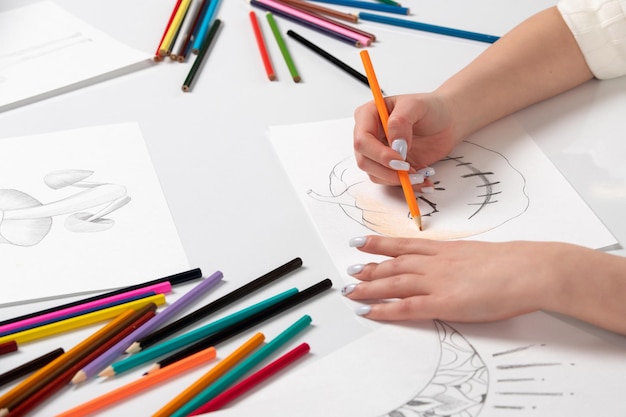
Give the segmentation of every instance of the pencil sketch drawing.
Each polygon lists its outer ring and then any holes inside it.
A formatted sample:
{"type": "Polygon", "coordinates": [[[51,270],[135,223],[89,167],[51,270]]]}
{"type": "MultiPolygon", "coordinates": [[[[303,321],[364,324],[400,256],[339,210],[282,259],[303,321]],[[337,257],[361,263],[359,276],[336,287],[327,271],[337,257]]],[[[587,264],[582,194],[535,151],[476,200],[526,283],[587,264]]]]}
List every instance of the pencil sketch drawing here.
{"type": "Polygon", "coordinates": [[[308,195],[317,200],[338,205],[345,215],[372,231],[383,235],[401,237],[419,237],[443,240],[475,236],[495,228],[523,214],[528,208],[530,200],[526,192],[526,182],[522,173],[510,164],[507,158],[500,153],[469,141],[464,141],[455,148],[452,154],[433,165],[440,181],[435,181],[435,193],[422,195],[417,198],[423,220],[427,227],[421,232],[415,228],[400,187],[388,187],[375,184],[357,167],[353,156],[346,157],[335,165],[328,177],[329,195],[311,190],[307,191],[308,195]]]}
{"type": "Polygon", "coordinates": [[[516,360],[516,355],[532,349],[536,350],[544,348],[545,344],[522,346],[505,351],[492,353],[491,357],[496,359],[495,364],[490,371],[481,356],[467,339],[449,324],[438,320],[433,320],[440,342],[439,362],[435,372],[429,382],[404,404],[387,413],[385,417],[477,417],[487,405],[487,396],[493,395],[489,407],[495,410],[521,411],[536,409],[532,399],[538,397],[561,399],[574,394],[555,390],[545,390],[545,377],[541,377],[541,371],[547,368],[568,366],[568,364],[557,362],[547,362],[543,363],[520,361],[516,360]],[[496,386],[489,395],[490,384],[496,386]]]}
{"type": "Polygon", "coordinates": [[[78,188],[77,192],[71,195],[45,204],[26,193],[15,189],[0,189],[0,242],[24,247],[36,245],[42,241],[50,231],[55,216],[68,215],[64,222],[65,229],[72,232],[82,233],[103,231],[112,228],[115,222],[106,216],[128,203],[130,199],[124,186],[116,184],[89,181],[85,180],[92,175],[94,171],[77,169],[66,169],[52,172],[43,177],[44,183],[53,190],[58,190],[69,187],[78,188]]]}
{"type": "Polygon", "coordinates": [[[51,39],[45,42],[24,47],[20,49],[7,52],[0,54],[0,83],[5,81],[9,78],[5,71],[20,65],[59,51],[60,50],[72,47],[79,44],[92,41],[93,40],[80,32],[75,33],[55,39],[51,39]]]}

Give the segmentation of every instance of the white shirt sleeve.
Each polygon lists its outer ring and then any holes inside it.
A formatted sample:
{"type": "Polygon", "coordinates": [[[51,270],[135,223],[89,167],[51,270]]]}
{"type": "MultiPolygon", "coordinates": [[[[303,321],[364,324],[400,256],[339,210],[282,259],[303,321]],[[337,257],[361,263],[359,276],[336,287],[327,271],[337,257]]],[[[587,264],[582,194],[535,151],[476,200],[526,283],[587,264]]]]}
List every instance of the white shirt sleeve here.
{"type": "Polygon", "coordinates": [[[587,63],[595,77],[601,79],[615,78],[626,74],[626,0],[558,0],[557,7],[576,39],[587,63]]]}

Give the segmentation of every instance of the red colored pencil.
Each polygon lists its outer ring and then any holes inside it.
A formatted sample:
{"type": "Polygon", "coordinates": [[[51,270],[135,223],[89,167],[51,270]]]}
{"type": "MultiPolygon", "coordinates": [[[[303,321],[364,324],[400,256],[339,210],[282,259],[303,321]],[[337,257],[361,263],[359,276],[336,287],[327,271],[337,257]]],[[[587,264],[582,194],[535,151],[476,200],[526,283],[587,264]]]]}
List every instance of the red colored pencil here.
{"type": "Polygon", "coordinates": [[[205,413],[218,410],[267,379],[309,352],[310,346],[306,343],[302,343],[296,347],[240,382],[215,397],[193,412],[190,416],[194,416],[205,413]]]}
{"type": "Polygon", "coordinates": [[[268,77],[270,81],[274,81],[276,77],[265,43],[258,21],[257,17],[254,11],[250,11],[249,14],[250,19],[259,51],[268,77]]]}
{"type": "Polygon", "coordinates": [[[177,1],[171,14],[158,45],[154,56],[154,61],[158,61],[162,60],[163,56],[160,52],[161,46],[168,31],[170,27],[178,9],[182,0],[177,0],[177,1]]]}
{"type": "Polygon", "coordinates": [[[0,345],[0,355],[1,355],[19,350],[18,349],[18,347],[17,342],[12,340],[12,341],[5,342],[1,344],[0,345]]]}

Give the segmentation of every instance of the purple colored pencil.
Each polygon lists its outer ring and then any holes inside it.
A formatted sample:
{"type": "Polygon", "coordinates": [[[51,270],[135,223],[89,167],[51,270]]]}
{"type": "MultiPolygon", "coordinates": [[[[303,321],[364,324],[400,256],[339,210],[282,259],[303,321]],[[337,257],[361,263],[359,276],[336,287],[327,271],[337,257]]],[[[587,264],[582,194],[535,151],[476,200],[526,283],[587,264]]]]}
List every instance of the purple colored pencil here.
{"type": "Polygon", "coordinates": [[[123,339],[110,349],[88,364],[80,371],[76,375],[73,380],[74,383],[79,383],[96,375],[110,364],[129,347],[136,341],[149,333],[154,331],[185,308],[202,296],[223,278],[222,272],[216,271],[177,300],[168,307],[123,339]]]}

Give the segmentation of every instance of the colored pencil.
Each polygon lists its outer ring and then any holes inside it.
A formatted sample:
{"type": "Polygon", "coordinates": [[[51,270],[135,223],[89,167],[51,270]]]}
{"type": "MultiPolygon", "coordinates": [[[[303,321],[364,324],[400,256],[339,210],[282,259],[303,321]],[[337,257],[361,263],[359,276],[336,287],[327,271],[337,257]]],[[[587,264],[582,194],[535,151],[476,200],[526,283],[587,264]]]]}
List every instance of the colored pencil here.
{"type": "Polygon", "coordinates": [[[198,11],[201,6],[201,0],[191,0],[185,12],[174,41],[172,42],[169,55],[170,59],[174,61],[178,61],[178,53],[184,53],[184,49],[183,47],[187,40],[191,35],[191,29],[195,17],[198,13],[198,11]]]}
{"type": "Polygon", "coordinates": [[[208,5],[206,10],[202,17],[202,19],[198,26],[198,29],[192,43],[191,51],[196,54],[199,54],[202,49],[204,44],[208,41],[210,44],[209,35],[210,31],[214,24],[213,20],[217,10],[220,0],[211,0],[208,5]]]}
{"type": "Polygon", "coordinates": [[[180,47],[176,53],[176,58],[180,63],[185,61],[191,49],[194,37],[204,12],[206,11],[208,0],[195,1],[196,8],[194,7],[190,14],[188,30],[184,33],[183,40],[180,45],[180,47]]]}
{"type": "Polygon", "coordinates": [[[167,417],[180,408],[225,373],[238,363],[260,345],[264,342],[265,336],[261,333],[256,333],[253,337],[249,339],[208,371],[187,388],[151,416],[154,417],[167,417]]]}
{"type": "Polygon", "coordinates": [[[291,56],[282,36],[275,20],[271,12],[267,12],[266,17],[282,55],[288,68],[294,82],[299,83],[301,80],[301,78],[291,56]]]}
{"type": "Polygon", "coordinates": [[[286,299],[235,324],[230,327],[196,342],[177,352],[161,360],[150,368],[149,372],[171,365],[177,361],[209,346],[213,346],[220,342],[236,335],[272,317],[306,301],[326,290],[332,288],[332,283],[330,279],[325,279],[300,292],[293,295],[286,299]]]}
{"type": "Polygon", "coordinates": [[[360,9],[373,10],[375,11],[388,13],[405,15],[409,15],[410,10],[406,7],[362,1],[358,0],[313,0],[311,1],[350,7],[360,9]]]}
{"type": "Polygon", "coordinates": [[[104,309],[150,296],[167,293],[171,291],[171,285],[167,282],[148,287],[148,291],[141,289],[111,297],[106,298],[92,302],[42,315],[21,321],[8,324],[4,326],[0,326],[0,336],[4,336],[10,334],[63,320],[104,309]]]}
{"type": "Polygon", "coordinates": [[[339,19],[349,22],[354,23],[358,23],[358,16],[350,13],[341,12],[341,11],[311,3],[311,2],[300,0],[282,0],[283,3],[287,3],[307,10],[339,19]]]}
{"type": "Polygon", "coordinates": [[[1,374],[0,375],[0,387],[12,382],[39,369],[52,361],[65,352],[63,348],[58,348],[54,350],[27,362],[1,374]]]}
{"type": "Polygon", "coordinates": [[[155,52],[154,59],[155,61],[159,61],[163,58],[160,54],[161,47],[165,38],[167,34],[178,9],[180,5],[182,0],[177,0],[168,20],[168,22],[164,29],[163,33],[156,50],[155,52]]]}
{"type": "Polygon", "coordinates": [[[157,343],[166,338],[201,320],[243,298],[279,279],[301,267],[303,263],[301,258],[297,257],[223,296],[167,325],[140,339],[127,350],[128,353],[135,353],[157,343]]]}
{"type": "Polygon", "coordinates": [[[202,277],[202,272],[200,268],[194,269],[157,279],[126,287],[83,299],[42,310],[11,318],[0,322],[0,326],[47,314],[52,312],[69,308],[105,298],[147,287],[157,284],[168,282],[173,286],[179,285],[202,277]]]}
{"type": "Polygon", "coordinates": [[[281,16],[286,17],[295,17],[297,22],[310,22],[309,27],[319,27],[346,37],[353,39],[353,44],[358,47],[363,46],[369,46],[374,38],[374,35],[362,31],[340,22],[289,4],[282,2],[271,0],[256,0],[256,3],[259,3],[272,10],[279,11],[281,16]]]}
{"type": "Polygon", "coordinates": [[[160,46],[159,53],[161,57],[168,55],[168,53],[172,48],[176,34],[178,33],[184,18],[188,10],[191,0],[181,0],[181,1],[172,20],[165,36],[160,46]]]}
{"type": "Polygon", "coordinates": [[[260,27],[258,21],[257,17],[254,11],[250,11],[249,16],[255,38],[262,60],[265,70],[269,80],[274,81],[276,77],[271,61],[269,54],[267,50],[263,35],[260,27]]]}
{"type": "Polygon", "coordinates": [[[367,77],[337,58],[292,30],[288,30],[287,35],[294,39],[320,56],[333,64],[369,88],[369,84],[367,77]]]}
{"type": "Polygon", "coordinates": [[[358,17],[363,20],[381,23],[399,27],[403,27],[433,33],[483,42],[488,43],[493,43],[500,38],[497,36],[490,35],[434,25],[409,20],[394,18],[370,13],[360,12],[358,17]]]}
{"type": "MultiPolygon", "coordinates": [[[[360,54],[366,73],[378,112],[387,138],[389,138],[387,127],[387,123],[389,114],[380,88],[367,50],[362,50],[360,54]]],[[[412,186],[408,177],[408,171],[397,171],[399,177],[402,189],[412,217],[419,229],[422,230],[422,219],[412,186]]]]}
{"type": "Polygon", "coordinates": [[[126,310],[90,336],[85,339],[71,349],[28,377],[23,381],[12,389],[0,397],[0,415],[5,414],[13,409],[26,399],[44,387],[48,383],[59,376],[93,352],[95,351],[115,334],[121,331],[131,325],[147,311],[156,309],[155,303],[150,303],[136,310],[132,308],[126,310]]]}
{"type": "Polygon", "coordinates": [[[17,351],[18,349],[18,344],[16,340],[8,340],[4,342],[0,342],[0,355],[1,355],[17,351]]]}
{"type": "Polygon", "coordinates": [[[74,375],[83,367],[109,349],[132,331],[151,319],[155,315],[156,305],[151,305],[140,311],[135,321],[130,325],[113,334],[105,341],[94,350],[68,368],[63,370],[62,372],[48,381],[45,386],[30,395],[9,412],[12,417],[18,417],[23,415],[65,387],[69,385],[74,375]]]}
{"type": "Polygon", "coordinates": [[[191,356],[173,366],[163,370],[138,379],[80,405],[59,414],[55,417],[76,417],[88,415],[133,396],[156,385],[167,381],[212,360],[216,357],[216,351],[212,346],[191,356]]]}
{"type": "Polygon", "coordinates": [[[230,388],[224,391],[206,403],[191,414],[193,416],[219,410],[229,403],[240,397],[248,391],[257,386],[283,369],[292,364],[298,359],[307,354],[310,350],[310,346],[306,343],[302,343],[296,347],[256,372],[230,388]]]}
{"type": "Polygon", "coordinates": [[[234,367],[229,371],[194,397],[175,412],[171,414],[171,417],[180,417],[187,416],[191,413],[222,392],[269,356],[287,343],[303,330],[309,326],[312,320],[310,316],[305,315],[298,320],[270,341],[234,367]]]}
{"type": "Polygon", "coordinates": [[[390,5],[395,6],[401,7],[401,4],[392,0],[376,0],[382,3],[390,5]]]}
{"type": "Polygon", "coordinates": [[[203,296],[219,282],[223,279],[223,275],[221,271],[217,271],[205,279],[142,326],[138,328],[84,367],[81,372],[84,377],[88,379],[96,375],[110,364],[137,340],[155,330],[198,299],[203,296]]]}
{"type": "MultiPolygon", "coordinates": [[[[185,93],[191,90],[191,86],[203,63],[214,38],[216,37],[216,34],[221,24],[221,19],[216,19],[212,24],[204,43],[203,43],[200,51],[195,59],[189,72],[183,84],[182,89],[185,93]]],[[[215,2],[216,0],[212,0],[215,2]]]]}
{"type": "Polygon", "coordinates": [[[116,317],[122,312],[130,308],[139,308],[149,303],[153,303],[160,305],[165,303],[165,297],[162,293],[105,309],[53,323],[5,336],[0,338],[0,343],[9,340],[14,340],[18,343],[24,343],[55,335],[104,321],[116,317]]]}
{"type": "MultiPolygon", "coordinates": [[[[99,375],[103,377],[110,377],[133,368],[155,358],[186,346],[231,326],[262,310],[287,298],[298,291],[295,288],[284,292],[225,317],[183,334],[177,337],[151,347],[129,357],[116,362],[105,369],[99,375]]],[[[213,343],[193,352],[194,353],[207,347],[216,345],[213,343]]]]}

